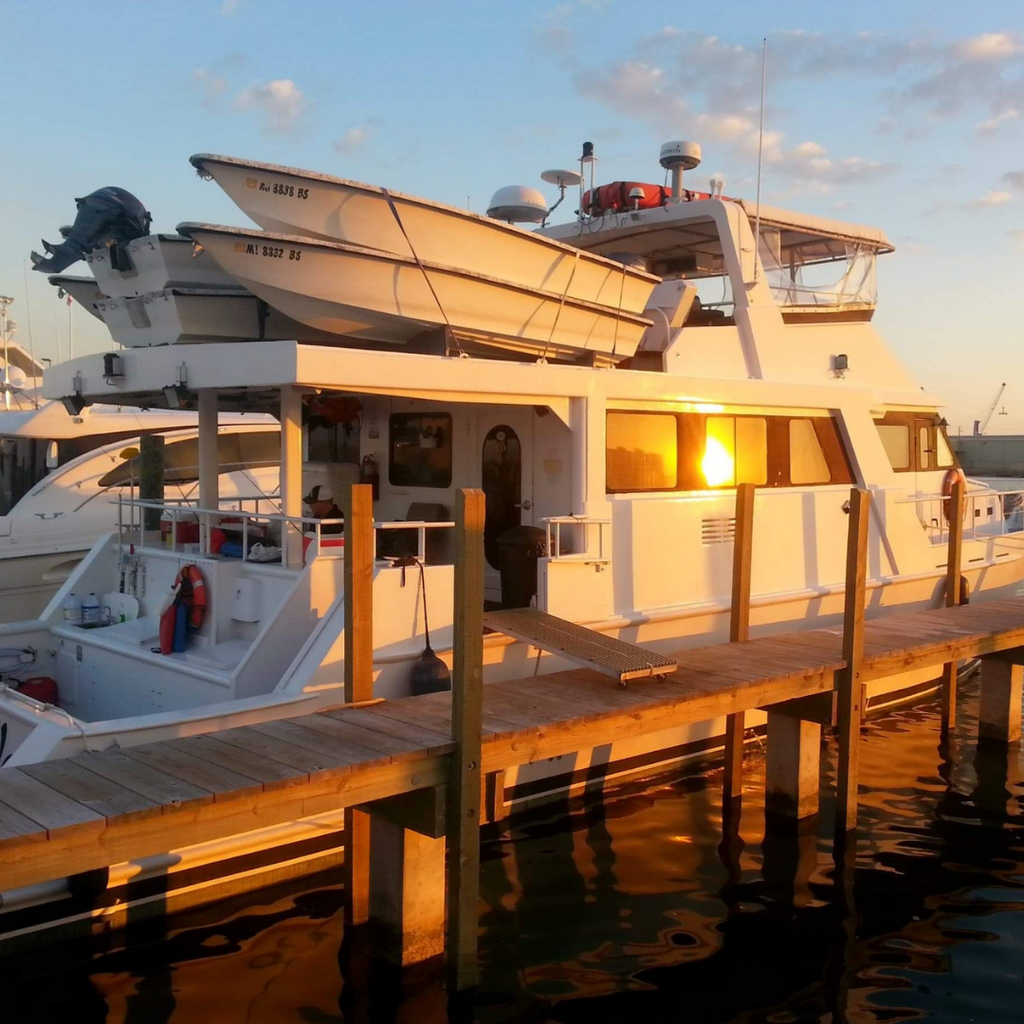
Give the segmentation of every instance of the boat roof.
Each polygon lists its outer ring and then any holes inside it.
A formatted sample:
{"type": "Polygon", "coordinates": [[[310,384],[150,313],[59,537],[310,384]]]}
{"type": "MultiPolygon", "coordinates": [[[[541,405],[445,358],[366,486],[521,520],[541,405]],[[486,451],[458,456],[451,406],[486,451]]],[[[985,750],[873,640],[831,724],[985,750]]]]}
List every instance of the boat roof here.
{"type": "MultiPolygon", "coordinates": [[[[837,255],[845,255],[845,248],[841,250],[834,243],[848,243],[875,251],[880,254],[894,251],[894,247],[887,237],[883,229],[807,214],[762,204],[760,205],[761,225],[779,228],[783,235],[782,244],[783,249],[799,246],[804,249],[817,243],[821,248],[837,255]]],[[[740,199],[736,201],[746,212],[752,224],[757,221],[758,203],[740,199]]]]}

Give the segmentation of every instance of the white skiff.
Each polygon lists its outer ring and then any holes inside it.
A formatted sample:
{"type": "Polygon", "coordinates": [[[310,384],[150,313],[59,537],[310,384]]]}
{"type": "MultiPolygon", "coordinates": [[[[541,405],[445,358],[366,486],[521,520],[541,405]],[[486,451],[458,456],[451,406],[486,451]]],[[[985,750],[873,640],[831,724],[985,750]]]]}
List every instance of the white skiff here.
{"type": "Polygon", "coordinates": [[[304,236],[374,248],[504,280],[522,287],[606,305],[636,314],[642,313],[658,278],[641,270],[515,226],[453,207],[371,185],[304,170],[209,154],[198,154],[189,158],[201,175],[213,178],[246,215],[267,231],[304,236]],[[401,220],[401,227],[386,200],[389,195],[401,220]]]}
{"type": "Polygon", "coordinates": [[[236,281],[290,317],[312,328],[337,334],[400,344],[450,323],[455,335],[490,347],[538,356],[573,358],[589,355],[597,363],[610,364],[632,356],[651,321],[592,303],[565,299],[561,295],[527,288],[460,269],[426,262],[420,265],[412,258],[347,244],[186,221],[177,229],[197,241],[215,262],[236,281]]]}

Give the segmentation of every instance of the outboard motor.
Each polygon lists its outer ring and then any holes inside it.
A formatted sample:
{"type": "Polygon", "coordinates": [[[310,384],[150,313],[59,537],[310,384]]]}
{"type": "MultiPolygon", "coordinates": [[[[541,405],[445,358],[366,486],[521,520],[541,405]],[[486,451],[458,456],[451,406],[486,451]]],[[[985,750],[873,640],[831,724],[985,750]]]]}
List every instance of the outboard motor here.
{"type": "Polygon", "coordinates": [[[35,252],[30,253],[34,269],[46,273],[59,273],[94,249],[106,245],[113,245],[115,252],[129,241],[149,234],[151,215],[134,195],[120,187],[108,186],[75,200],[78,210],[74,224],[69,228],[62,228],[63,242],[53,246],[44,239],[41,243],[49,255],[45,257],[35,252]]]}

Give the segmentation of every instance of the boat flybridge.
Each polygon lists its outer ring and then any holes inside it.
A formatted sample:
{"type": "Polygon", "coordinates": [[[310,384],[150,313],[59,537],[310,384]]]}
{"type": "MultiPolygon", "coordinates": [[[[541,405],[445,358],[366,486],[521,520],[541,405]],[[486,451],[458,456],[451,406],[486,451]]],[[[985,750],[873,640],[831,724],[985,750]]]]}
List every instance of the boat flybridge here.
{"type": "MultiPolygon", "coordinates": [[[[324,175],[227,158],[193,157],[266,232],[183,223],[198,252],[273,308],[335,338],[330,346],[298,339],[122,349],[115,380],[97,354],[48,369],[43,392],[50,398],[155,406],[170,384],[198,402],[198,542],[165,537],[144,517],[101,539],[36,621],[0,627],[9,663],[0,702],[9,766],[305,714],[341,701],[344,654],[344,549],[303,503],[311,464],[333,494],[356,479],[373,484],[376,537],[373,632],[376,695],[407,695],[429,612],[432,647],[450,655],[453,583],[451,521],[458,487],[481,487],[486,495],[486,598],[502,602],[501,557],[511,529],[527,527],[542,549],[529,601],[553,615],[663,653],[727,637],[736,484],[755,484],[751,625],[754,633],[836,624],[842,617],[848,489],[855,483],[871,491],[868,615],[932,606],[941,599],[945,574],[945,491],[959,470],[945,434],[940,398],[926,394],[873,328],[875,257],[893,249],[881,231],[685,190],[669,146],[673,188],[616,182],[620,202],[591,188],[578,220],[535,230],[324,175]],[[212,541],[226,514],[215,463],[218,411],[272,411],[280,420],[280,514],[231,509],[240,544],[231,558],[212,541]],[[90,629],[63,621],[66,593],[115,590],[128,543],[146,574],[137,619],[90,629]],[[160,617],[175,579],[193,565],[206,582],[206,615],[181,652],[161,654],[160,617]],[[19,695],[16,681],[28,676],[53,677],[60,709],[19,695]],[[395,561],[406,554],[425,564],[422,578],[395,561]]],[[[724,723],[707,723],[511,771],[505,792],[513,802],[707,750],[724,723]]],[[[1006,497],[971,483],[963,562],[972,601],[1015,592],[1024,576],[1024,524],[1006,497]]],[[[567,668],[565,659],[498,633],[483,640],[487,683],[567,668]]],[[[917,691],[927,681],[909,674],[871,686],[874,703],[917,691]]],[[[514,207],[547,219],[544,199],[517,188],[514,207]]],[[[570,172],[552,172],[563,186],[580,180],[570,172]]],[[[151,513],[174,515],[172,501],[151,513]]]]}

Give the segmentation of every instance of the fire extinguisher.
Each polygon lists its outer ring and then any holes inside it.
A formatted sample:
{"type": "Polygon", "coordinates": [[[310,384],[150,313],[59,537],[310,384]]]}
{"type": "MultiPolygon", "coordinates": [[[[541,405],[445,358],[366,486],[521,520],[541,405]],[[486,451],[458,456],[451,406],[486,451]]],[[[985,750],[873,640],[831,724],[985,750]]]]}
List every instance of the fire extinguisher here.
{"type": "Polygon", "coordinates": [[[367,454],[362,460],[360,468],[360,483],[372,485],[372,496],[375,501],[379,499],[380,485],[380,478],[378,464],[375,455],[371,454],[367,454]]]}

